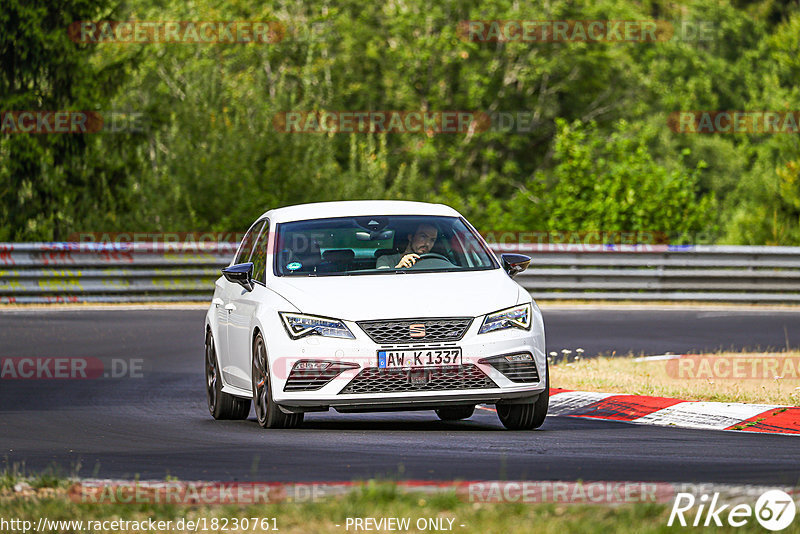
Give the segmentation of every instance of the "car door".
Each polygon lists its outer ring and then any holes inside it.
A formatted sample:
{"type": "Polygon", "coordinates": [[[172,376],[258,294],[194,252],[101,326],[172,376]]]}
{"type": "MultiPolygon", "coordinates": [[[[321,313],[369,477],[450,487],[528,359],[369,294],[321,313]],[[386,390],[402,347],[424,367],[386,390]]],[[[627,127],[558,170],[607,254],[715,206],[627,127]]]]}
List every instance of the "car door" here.
{"type": "Polygon", "coordinates": [[[237,378],[237,386],[249,389],[251,386],[250,380],[252,347],[252,327],[254,318],[259,305],[269,298],[269,292],[265,287],[267,260],[267,249],[270,232],[269,221],[266,221],[256,242],[250,260],[253,264],[253,291],[247,291],[240,287],[231,298],[232,309],[229,315],[229,344],[231,363],[237,378]]]}
{"type": "MultiPolygon", "coordinates": [[[[231,357],[230,336],[230,324],[231,314],[235,306],[233,302],[236,297],[244,289],[241,285],[229,281],[222,276],[217,282],[218,289],[215,293],[214,301],[218,323],[217,346],[219,353],[219,363],[225,383],[239,387],[250,388],[249,381],[244,387],[231,357]]],[[[232,265],[249,262],[252,254],[252,250],[264,224],[264,220],[260,220],[253,224],[245,235],[234,259],[232,265]]]]}

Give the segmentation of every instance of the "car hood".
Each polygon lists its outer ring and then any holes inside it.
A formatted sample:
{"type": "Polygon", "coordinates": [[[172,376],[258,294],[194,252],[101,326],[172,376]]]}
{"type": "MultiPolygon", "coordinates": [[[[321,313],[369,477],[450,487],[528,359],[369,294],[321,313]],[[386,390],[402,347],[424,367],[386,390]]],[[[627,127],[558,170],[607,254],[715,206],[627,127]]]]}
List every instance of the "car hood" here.
{"type": "Polygon", "coordinates": [[[294,278],[286,277],[277,277],[270,279],[270,287],[298,308],[300,312],[354,321],[372,319],[461,316],[478,316],[517,304],[525,291],[500,268],[488,271],[433,273],[383,274],[294,278]]]}

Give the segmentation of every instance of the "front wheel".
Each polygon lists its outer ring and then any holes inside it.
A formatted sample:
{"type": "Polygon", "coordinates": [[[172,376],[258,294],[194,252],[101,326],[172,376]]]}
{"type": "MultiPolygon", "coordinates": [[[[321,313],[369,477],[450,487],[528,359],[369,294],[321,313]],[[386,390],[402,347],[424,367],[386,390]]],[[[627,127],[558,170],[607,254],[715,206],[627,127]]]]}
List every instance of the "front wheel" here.
{"type": "Polygon", "coordinates": [[[206,334],[205,345],[205,375],[207,390],[207,403],[210,414],[217,420],[242,420],[248,417],[250,410],[250,399],[241,398],[222,392],[222,384],[213,337],[210,331],[206,334]]]}
{"type": "Polygon", "coordinates": [[[304,413],[288,414],[284,413],[274,401],[271,394],[271,384],[269,376],[266,349],[262,336],[258,334],[253,344],[252,379],[253,399],[257,421],[262,428],[294,428],[302,424],[304,413]]]}
{"type": "Polygon", "coordinates": [[[535,402],[523,404],[496,404],[497,414],[502,424],[509,430],[530,430],[538,428],[542,425],[546,417],[549,406],[549,391],[550,387],[549,374],[549,365],[546,364],[546,388],[539,396],[535,402]]]}

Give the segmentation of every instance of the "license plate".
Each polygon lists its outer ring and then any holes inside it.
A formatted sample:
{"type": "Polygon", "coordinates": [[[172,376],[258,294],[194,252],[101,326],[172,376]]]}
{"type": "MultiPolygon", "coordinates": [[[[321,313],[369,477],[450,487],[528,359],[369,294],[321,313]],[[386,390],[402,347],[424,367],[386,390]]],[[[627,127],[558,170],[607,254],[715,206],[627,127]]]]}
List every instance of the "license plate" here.
{"type": "Polygon", "coordinates": [[[462,354],[460,348],[455,347],[444,349],[421,349],[423,350],[410,349],[378,351],[378,368],[389,369],[395,368],[406,369],[421,367],[454,366],[460,366],[462,363],[462,354]]]}

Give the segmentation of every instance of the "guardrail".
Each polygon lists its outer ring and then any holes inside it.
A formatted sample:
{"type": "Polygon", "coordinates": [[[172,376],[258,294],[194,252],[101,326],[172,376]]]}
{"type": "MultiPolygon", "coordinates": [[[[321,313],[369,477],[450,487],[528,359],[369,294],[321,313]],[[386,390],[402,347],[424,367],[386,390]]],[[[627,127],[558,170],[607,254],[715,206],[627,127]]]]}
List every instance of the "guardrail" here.
{"type": "Polygon", "coordinates": [[[532,256],[531,268],[517,276],[518,281],[538,299],[623,300],[640,300],[742,302],[800,302],[800,247],[725,246],[611,245],[551,245],[494,246],[495,253],[518,252],[532,256]]]}
{"type": "Polygon", "coordinates": [[[1,243],[0,248],[0,303],[48,303],[174,301],[208,301],[213,290],[214,282],[220,275],[220,268],[228,264],[236,250],[238,244],[228,243],[167,244],[161,243],[1,243]]]}
{"type": "MultiPolygon", "coordinates": [[[[516,252],[530,255],[533,260],[530,268],[516,278],[537,299],[708,301],[727,302],[800,302],[800,247],[757,247],[723,246],[505,244],[492,244],[495,253],[516,252]]],[[[181,301],[209,301],[220,268],[228,264],[238,245],[231,243],[166,244],[132,243],[0,243],[0,303],[11,303],[181,301]]]]}

